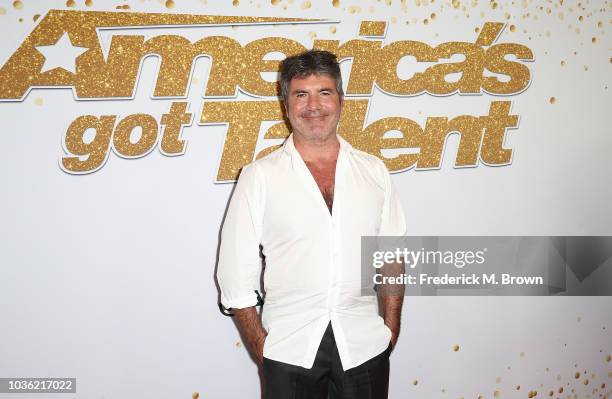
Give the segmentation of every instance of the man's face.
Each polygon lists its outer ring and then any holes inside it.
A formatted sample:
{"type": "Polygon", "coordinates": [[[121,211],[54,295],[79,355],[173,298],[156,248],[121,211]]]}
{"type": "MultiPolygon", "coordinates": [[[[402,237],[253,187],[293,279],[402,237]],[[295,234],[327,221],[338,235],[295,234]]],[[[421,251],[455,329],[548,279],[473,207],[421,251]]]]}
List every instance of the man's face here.
{"type": "Polygon", "coordinates": [[[341,111],[342,99],[336,89],[336,82],[334,78],[326,74],[313,74],[304,78],[295,77],[290,81],[288,97],[285,106],[290,123],[292,127],[293,133],[308,141],[324,141],[335,134],[341,111]]]}

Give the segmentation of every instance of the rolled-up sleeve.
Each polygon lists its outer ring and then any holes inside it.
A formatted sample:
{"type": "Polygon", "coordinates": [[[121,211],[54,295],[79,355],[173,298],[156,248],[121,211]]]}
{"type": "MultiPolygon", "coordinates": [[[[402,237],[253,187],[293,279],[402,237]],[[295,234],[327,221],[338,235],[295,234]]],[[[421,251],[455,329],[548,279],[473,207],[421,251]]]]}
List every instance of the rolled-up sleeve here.
{"type": "Polygon", "coordinates": [[[259,278],[261,270],[261,261],[259,253],[259,247],[261,239],[263,212],[263,198],[264,192],[263,181],[257,169],[257,165],[252,164],[244,167],[232,196],[222,228],[217,277],[221,292],[221,304],[226,308],[244,308],[253,306],[257,304],[257,297],[255,290],[259,288],[259,278]]]}
{"type": "Polygon", "coordinates": [[[382,161],[381,162],[383,170],[385,189],[385,196],[379,232],[379,236],[404,236],[407,230],[405,216],[399,196],[394,186],[388,170],[382,161]]]}

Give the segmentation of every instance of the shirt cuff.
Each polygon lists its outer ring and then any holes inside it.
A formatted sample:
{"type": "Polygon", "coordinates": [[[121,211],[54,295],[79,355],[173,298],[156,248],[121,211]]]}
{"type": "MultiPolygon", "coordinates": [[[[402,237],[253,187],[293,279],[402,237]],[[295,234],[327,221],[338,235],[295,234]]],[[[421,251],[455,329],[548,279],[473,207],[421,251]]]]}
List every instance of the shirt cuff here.
{"type": "Polygon", "coordinates": [[[221,298],[221,303],[224,308],[229,309],[239,309],[251,307],[257,305],[258,301],[256,294],[254,292],[251,294],[235,298],[229,300],[223,296],[221,298]]]}

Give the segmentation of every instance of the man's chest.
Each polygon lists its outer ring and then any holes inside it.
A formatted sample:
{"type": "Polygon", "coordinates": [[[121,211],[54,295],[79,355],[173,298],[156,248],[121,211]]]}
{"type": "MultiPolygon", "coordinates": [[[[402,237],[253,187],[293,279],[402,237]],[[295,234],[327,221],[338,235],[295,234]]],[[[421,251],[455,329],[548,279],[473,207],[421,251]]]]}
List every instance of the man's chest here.
{"type": "Polygon", "coordinates": [[[263,221],[265,241],[279,243],[315,237],[326,238],[333,231],[340,236],[376,235],[379,228],[385,193],[382,185],[373,176],[372,171],[345,167],[336,172],[335,167],[311,171],[306,166],[304,169],[287,173],[270,173],[266,179],[266,202],[263,221]],[[330,214],[331,202],[333,201],[333,215],[330,214]],[[326,193],[331,201],[324,200],[326,193]]]}
{"type": "Polygon", "coordinates": [[[321,194],[330,213],[332,212],[334,197],[335,174],[336,168],[336,160],[320,162],[315,163],[313,162],[305,162],[305,163],[321,194]]]}

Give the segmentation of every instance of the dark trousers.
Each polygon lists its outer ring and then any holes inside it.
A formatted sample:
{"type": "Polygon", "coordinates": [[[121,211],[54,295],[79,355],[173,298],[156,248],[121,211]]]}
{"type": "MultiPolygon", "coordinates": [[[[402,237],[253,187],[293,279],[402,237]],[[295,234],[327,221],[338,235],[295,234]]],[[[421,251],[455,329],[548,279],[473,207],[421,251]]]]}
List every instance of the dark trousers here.
{"type": "Polygon", "coordinates": [[[360,365],[344,372],[342,368],[331,325],[330,322],[323,337],[316,356],[313,367],[309,369],[265,358],[263,360],[263,373],[265,384],[265,399],[388,399],[389,370],[389,357],[391,350],[391,345],[382,353],[360,365]]]}

